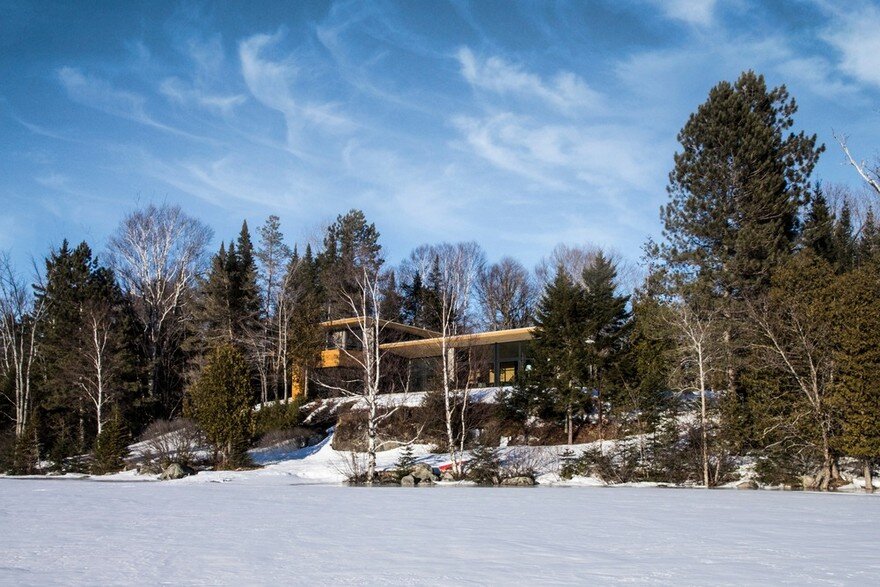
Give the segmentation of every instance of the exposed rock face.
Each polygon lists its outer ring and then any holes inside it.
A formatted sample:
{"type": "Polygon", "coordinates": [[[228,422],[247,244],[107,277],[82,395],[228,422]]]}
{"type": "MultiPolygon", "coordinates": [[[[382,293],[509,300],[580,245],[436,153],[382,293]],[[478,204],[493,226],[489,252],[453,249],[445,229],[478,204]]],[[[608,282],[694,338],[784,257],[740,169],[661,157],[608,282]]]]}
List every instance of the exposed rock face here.
{"type": "Polygon", "coordinates": [[[501,483],[502,486],[531,486],[535,485],[535,481],[531,477],[525,476],[521,476],[517,477],[513,477],[502,480],[501,483]]]}
{"type": "Polygon", "coordinates": [[[413,487],[417,484],[415,478],[411,475],[407,475],[402,477],[399,484],[403,487],[413,487]]]}
{"type": "Polygon", "coordinates": [[[749,480],[740,483],[736,486],[738,490],[755,490],[759,488],[758,484],[753,480],[749,480]]]}
{"type": "Polygon", "coordinates": [[[190,467],[181,465],[177,463],[171,463],[162,473],[159,478],[161,480],[169,480],[180,479],[190,475],[193,475],[197,472],[190,467]]]}

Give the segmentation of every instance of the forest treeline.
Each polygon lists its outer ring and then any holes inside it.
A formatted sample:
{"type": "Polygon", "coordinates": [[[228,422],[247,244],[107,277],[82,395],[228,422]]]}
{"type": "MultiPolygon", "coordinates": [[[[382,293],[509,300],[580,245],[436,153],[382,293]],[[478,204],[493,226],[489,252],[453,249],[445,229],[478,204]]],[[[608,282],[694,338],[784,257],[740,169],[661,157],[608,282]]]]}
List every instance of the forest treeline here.
{"type": "MultiPolygon", "coordinates": [[[[125,445],[155,422],[191,417],[216,449],[219,465],[240,466],[246,448],[262,433],[299,424],[298,406],[254,412],[251,406],[291,398],[293,380],[305,380],[306,393],[334,387],[308,374],[325,342],[320,320],[368,315],[441,332],[443,336],[535,325],[534,363],[503,396],[493,416],[497,429],[515,442],[572,442],[637,435],[651,445],[608,466],[647,470],[646,459],[667,468],[687,454],[693,480],[708,486],[722,484],[734,458],[751,460],[763,481],[828,489],[842,482],[842,463],[858,463],[867,477],[880,454],[880,226],[870,204],[880,193],[877,168],[855,161],[842,141],[844,154],[864,181],[863,192],[821,184],[812,172],[824,149],[815,136],[795,129],[796,103],[784,87],[768,88],[763,77],[747,71],[734,82],[718,83],[681,129],[661,215],[662,239],[645,243],[643,263],[635,268],[600,246],[561,243],[532,271],[510,256],[489,264],[476,242],[421,245],[395,268],[385,261],[378,230],[358,209],[342,214],[316,239],[289,246],[277,216],[270,216],[253,234],[244,222],[239,234],[210,252],[213,230],[176,206],[151,205],[126,215],[99,256],[86,242],[50,250],[33,280],[17,276],[6,256],[0,266],[0,319],[4,470],[18,473],[82,467],[100,471],[120,467],[125,445]]],[[[464,385],[443,368],[439,385],[448,391],[439,406],[437,442],[453,455],[474,445],[464,418],[468,397],[450,402],[450,389],[464,385]]],[[[405,391],[407,383],[391,356],[380,367],[366,365],[361,385],[383,391],[405,391]]]]}

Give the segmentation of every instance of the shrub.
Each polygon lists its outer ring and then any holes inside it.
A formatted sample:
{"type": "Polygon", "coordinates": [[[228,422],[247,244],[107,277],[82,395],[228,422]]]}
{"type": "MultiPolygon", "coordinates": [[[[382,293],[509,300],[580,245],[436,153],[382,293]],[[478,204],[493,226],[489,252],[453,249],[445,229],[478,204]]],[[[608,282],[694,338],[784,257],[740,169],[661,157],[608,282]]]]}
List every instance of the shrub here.
{"type": "Polygon", "coordinates": [[[518,447],[510,450],[501,462],[499,473],[500,480],[516,477],[529,477],[534,479],[543,471],[548,470],[555,459],[555,455],[550,450],[539,448],[530,448],[518,447]]]}
{"type": "Polygon", "coordinates": [[[147,427],[140,439],[144,444],[143,459],[148,463],[154,463],[163,469],[172,463],[191,467],[196,464],[198,452],[205,443],[204,436],[192,420],[179,418],[172,421],[164,420],[156,420],[147,427]]]}
{"type": "Polygon", "coordinates": [[[288,403],[277,403],[270,405],[261,406],[259,410],[255,411],[254,418],[254,426],[255,436],[262,437],[273,431],[294,429],[302,424],[301,408],[300,401],[295,400],[288,403]]]}

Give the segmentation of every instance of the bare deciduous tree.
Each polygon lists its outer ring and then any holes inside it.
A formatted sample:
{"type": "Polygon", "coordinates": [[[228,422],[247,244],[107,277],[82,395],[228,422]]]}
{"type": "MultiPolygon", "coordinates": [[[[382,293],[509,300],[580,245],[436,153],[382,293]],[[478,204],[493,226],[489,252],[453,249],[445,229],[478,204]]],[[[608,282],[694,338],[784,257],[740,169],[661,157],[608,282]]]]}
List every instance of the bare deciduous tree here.
{"type": "Polygon", "coordinates": [[[532,277],[523,265],[511,257],[505,257],[478,273],[477,294],[482,314],[482,320],[489,329],[494,330],[516,328],[526,326],[531,322],[533,307],[538,294],[537,288],[532,277]]]}
{"type": "Polygon", "coordinates": [[[195,279],[204,269],[205,249],[212,236],[212,230],[199,221],[184,214],[180,207],[167,205],[157,206],[151,205],[126,215],[109,243],[110,261],[126,294],[131,296],[135,310],[143,328],[144,340],[150,363],[148,390],[150,397],[156,397],[165,391],[158,389],[162,359],[169,355],[170,346],[181,333],[185,318],[186,293],[195,279]]]}
{"type": "Polygon", "coordinates": [[[441,376],[444,399],[444,411],[448,450],[454,476],[462,475],[462,458],[467,432],[466,416],[469,392],[468,381],[462,382],[458,381],[456,365],[456,354],[450,339],[463,333],[466,328],[476,281],[484,262],[484,253],[476,242],[455,243],[445,243],[432,247],[433,266],[438,272],[439,283],[431,284],[437,288],[438,320],[440,334],[441,376]],[[459,417],[459,438],[455,433],[457,410],[459,417]]]}
{"type": "Polygon", "coordinates": [[[13,270],[9,256],[5,254],[0,254],[0,345],[2,345],[2,374],[12,380],[13,397],[5,396],[13,405],[16,437],[20,437],[25,433],[32,403],[31,388],[31,375],[33,366],[37,356],[37,329],[43,314],[43,307],[41,303],[36,302],[30,288],[13,270]]]}
{"type": "Polygon", "coordinates": [[[679,359],[673,374],[673,383],[681,392],[698,392],[700,405],[701,451],[703,482],[705,487],[709,487],[714,483],[710,476],[710,459],[708,443],[708,428],[709,424],[707,400],[711,376],[718,360],[718,340],[720,336],[718,328],[718,311],[711,309],[705,309],[687,300],[678,299],[667,307],[666,320],[676,337],[676,349],[679,359]]]}

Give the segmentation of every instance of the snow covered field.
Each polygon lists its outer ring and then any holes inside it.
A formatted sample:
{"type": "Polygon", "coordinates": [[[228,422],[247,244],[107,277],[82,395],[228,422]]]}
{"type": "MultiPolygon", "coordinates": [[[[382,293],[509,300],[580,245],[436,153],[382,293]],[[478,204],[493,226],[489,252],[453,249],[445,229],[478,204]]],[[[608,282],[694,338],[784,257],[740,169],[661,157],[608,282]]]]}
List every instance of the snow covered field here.
{"type": "Polygon", "coordinates": [[[0,583],[6,585],[133,584],[519,584],[542,583],[586,584],[631,582],[655,584],[873,584],[880,575],[880,500],[869,496],[757,491],[638,488],[476,488],[472,487],[372,488],[280,483],[281,476],[263,476],[219,482],[100,482],[65,479],[0,479],[0,583]]]}

